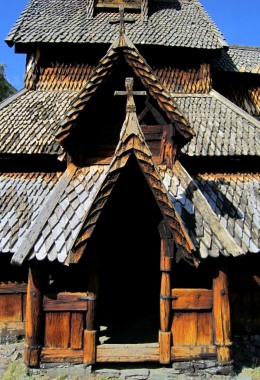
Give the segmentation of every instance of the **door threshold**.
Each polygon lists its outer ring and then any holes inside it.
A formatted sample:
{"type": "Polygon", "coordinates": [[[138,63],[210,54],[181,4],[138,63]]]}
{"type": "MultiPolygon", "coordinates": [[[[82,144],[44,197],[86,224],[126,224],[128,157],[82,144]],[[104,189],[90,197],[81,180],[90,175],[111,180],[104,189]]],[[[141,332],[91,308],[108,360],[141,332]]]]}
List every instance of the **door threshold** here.
{"type": "Polygon", "coordinates": [[[126,362],[124,363],[131,362],[159,362],[159,343],[142,343],[138,344],[101,344],[96,347],[96,363],[103,362],[126,362]]]}

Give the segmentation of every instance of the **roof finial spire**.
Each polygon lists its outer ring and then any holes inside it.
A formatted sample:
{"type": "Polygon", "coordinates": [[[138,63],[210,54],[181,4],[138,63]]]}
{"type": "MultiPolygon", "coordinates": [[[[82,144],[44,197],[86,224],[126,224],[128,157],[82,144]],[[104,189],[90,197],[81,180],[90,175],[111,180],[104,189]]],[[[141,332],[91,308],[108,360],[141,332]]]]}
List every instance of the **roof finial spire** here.
{"type": "Polygon", "coordinates": [[[119,16],[120,18],[119,33],[121,37],[125,32],[124,17],[124,9],[123,5],[120,5],[119,8],[119,16]]]}
{"type": "Polygon", "coordinates": [[[136,95],[146,95],[146,91],[133,91],[133,87],[134,81],[132,77],[127,77],[125,81],[125,83],[126,91],[116,91],[115,90],[114,95],[126,95],[127,97],[126,113],[127,112],[136,112],[136,109],[134,100],[133,96],[136,95]]]}
{"type": "Polygon", "coordinates": [[[124,7],[123,5],[119,5],[119,17],[110,19],[109,23],[119,23],[119,35],[121,36],[125,34],[125,22],[130,23],[136,22],[134,21],[136,20],[132,17],[125,17],[124,11],[124,7]]]}

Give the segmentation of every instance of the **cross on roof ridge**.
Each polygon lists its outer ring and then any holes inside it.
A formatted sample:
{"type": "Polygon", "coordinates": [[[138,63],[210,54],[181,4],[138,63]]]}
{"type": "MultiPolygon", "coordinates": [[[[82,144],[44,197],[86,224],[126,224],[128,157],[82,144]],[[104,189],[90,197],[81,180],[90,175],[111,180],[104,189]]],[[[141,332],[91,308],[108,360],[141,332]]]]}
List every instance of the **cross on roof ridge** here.
{"type": "Polygon", "coordinates": [[[125,83],[126,91],[115,91],[114,93],[115,97],[117,95],[121,95],[121,96],[125,95],[127,96],[127,100],[126,111],[129,112],[135,112],[136,110],[135,104],[133,96],[135,95],[140,96],[140,95],[144,96],[147,94],[146,91],[133,91],[133,88],[134,80],[132,77],[128,77],[125,79],[125,83]]]}
{"type": "Polygon", "coordinates": [[[119,18],[114,18],[109,21],[111,23],[119,23],[119,32],[120,36],[124,34],[125,32],[125,22],[131,23],[135,22],[135,19],[131,17],[125,18],[124,15],[124,9],[123,5],[119,5],[119,18]]]}

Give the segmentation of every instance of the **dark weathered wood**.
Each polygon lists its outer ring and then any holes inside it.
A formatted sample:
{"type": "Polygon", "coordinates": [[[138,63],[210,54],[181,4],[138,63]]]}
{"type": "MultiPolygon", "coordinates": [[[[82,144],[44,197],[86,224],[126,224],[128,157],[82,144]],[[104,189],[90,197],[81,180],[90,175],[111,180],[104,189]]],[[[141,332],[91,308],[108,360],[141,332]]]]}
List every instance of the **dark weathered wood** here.
{"type": "Polygon", "coordinates": [[[31,262],[30,265],[28,275],[27,305],[26,308],[26,346],[24,356],[24,360],[25,364],[31,367],[35,367],[38,366],[42,340],[42,299],[41,282],[42,278],[38,262],[31,262]]]}
{"type": "Polygon", "coordinates": [[[51,347],[68,348],[70,341],[70,312],[46,312],[45,315],[45,347],[51,347]]]}
{"type": "Polygon", "coordinates": [[[83,299],[87,297],[87,293],[74,293],[64,292],[66,293],[62,293],[45,295],[43,299],[43,307],[45,311],[86,311],[87,309],[88,301],[83,299]]]}
{"type": "Polygon", "coordinates": [[[159,355],[159,362],[162,364],[169,364],[171,360],[171,332],[167,332],[159,331],[159,348],[160,346],[159,355]]]}
{"type": "Polygon", "coordinates": [[[77,350],[69,348],[68,349],[50,348],[43,348],[41,352],[41,362],[46,363],[76,363],[83,363],[83,350],[77,350]]]}
{"type": "Polygon", "coordinates": [[[22,293],[26,293],[27,291],[27,284],[25,283],[12,283],[4,284],[6,283],[1,283],[0,286],[0,294],[7,294],[22,293]]]}
{"type": "Polygon", "coordinates": [[[96,306],[97,298],[99,290],[99,265],[98,260],[94,259],[92,263],[92,272],[90,275],[88,286],[88,293],[87,291],[88,299],[88,310],[86,316],[86,329],[89,330],[95,330],[96,328],[96,306]]]}
{"type": "Polygon", "coordinates": [[[200,346],[192,346],[194,347],[186,346],[181,346],[177,347],[175,346],[171,347],[171,361],[181,361],[197,359],[215,359],[217,355],[216,352],[216,347],[213,345],[204,345],[200,346]]]}
{"type": "Polygon", "coordinates": [[[176,288],[171,290],[171,295],[177,298],[172,300],[172,308],[175,310],[203,310],[212,309],[213,305],[213,295],[212,290],[204,289],[178,289],[176,288]]]}
{"type": "Polygon", "coordinates": [[[96,334],[97,332],[93,330],[92,331],[86,330],[84,332],[84,341],[83,358],[83,362],[86,364],[94,364],[96,361],[96,334]]]}
{"type": "Polygon", "coordinates": [[[102,362],[159,362],[159,344],[112,344],[114,345],[106,344],[97,346],[96,361],[97,363],[102,362]]]}
{"type": "Polygon", "coordinates": [[[231,334],[230,311],[229,297],[228,280],[228,275],[227,264],[223,259],[219,259],[216,274],[213,280],[213,310],[214,330],[215,342],[214,342],[217,347],[217,353],[218,361],[222,362],[231,360],[231,352],[230,348],[231,344],[231,334]]]}

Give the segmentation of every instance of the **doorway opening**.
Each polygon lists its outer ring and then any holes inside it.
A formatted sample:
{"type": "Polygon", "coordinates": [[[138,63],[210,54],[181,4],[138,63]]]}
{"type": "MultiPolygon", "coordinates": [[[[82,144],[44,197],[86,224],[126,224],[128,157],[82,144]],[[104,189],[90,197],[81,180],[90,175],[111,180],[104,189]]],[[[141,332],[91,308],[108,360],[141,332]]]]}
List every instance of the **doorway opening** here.
{"type": "Polygon", "coordinates": [[[99,332],[99,344],[124,344],[153,343],[158,342],[159,321],[160,271],[160,238],[158,230],[158,225],[162,217],[161,213],[150,188],[135,158],[131,157],[119,178],[107,202],[99,219],[88,248],[99,261],[99,288],[97,306],[97,321],[99,332]]]}

